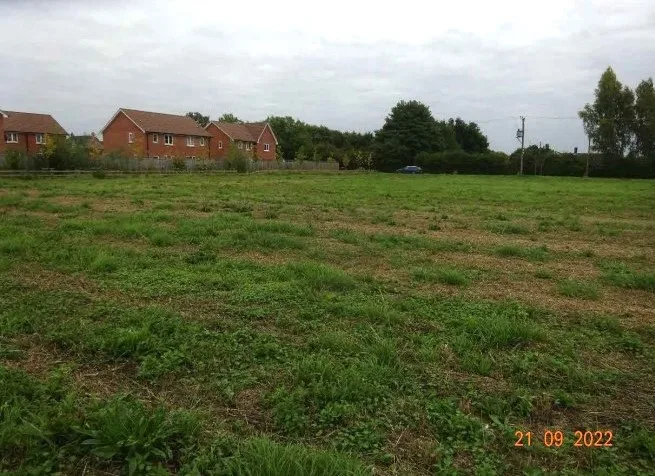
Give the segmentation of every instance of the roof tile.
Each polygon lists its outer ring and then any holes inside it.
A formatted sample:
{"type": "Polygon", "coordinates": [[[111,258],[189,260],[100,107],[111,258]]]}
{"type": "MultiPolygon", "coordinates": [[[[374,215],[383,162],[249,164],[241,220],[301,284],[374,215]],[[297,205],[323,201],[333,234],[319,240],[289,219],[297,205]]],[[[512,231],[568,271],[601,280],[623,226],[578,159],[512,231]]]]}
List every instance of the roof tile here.
{"type": "Polygon", "coordinates": [[[266,123],[231,123],[225,122],[213,121],[211,122],[225,132],[233,140],[237,140],[249,142],[257,142],[258,139],[266,125],[266,123]]]}
{"type": "Polygon", "coordinates": [[[212,137],[212,136],[199,126],[196,123],[192,118],[186,116],[158,113],[123,108],[119,109],[124,113],[146,132],[165,133],[192,136],[212,137]]]}
{"type": "Polygon", "coordinates": [[[7,116],[4,120],[4,128],[6,131],[23,133],[43,133],[61,135],[67,134],[63,128],[51,115],[9,111],[2,110],[7,116]]]}

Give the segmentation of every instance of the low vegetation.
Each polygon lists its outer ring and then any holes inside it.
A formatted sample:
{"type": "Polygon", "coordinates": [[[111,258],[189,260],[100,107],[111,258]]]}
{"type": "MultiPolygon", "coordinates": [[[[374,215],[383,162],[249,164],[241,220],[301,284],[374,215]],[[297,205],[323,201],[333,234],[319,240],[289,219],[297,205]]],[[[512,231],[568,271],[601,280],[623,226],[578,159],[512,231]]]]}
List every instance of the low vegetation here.
{"type": "Polygon", "coordinates": [[[0,471],[10,474],[355,475],[394,474],[648,474],[655,464],[655,347],[653,221],[654,196],[651,182],[541,178],[351,174],[254,173],[250,175],[91,177],[0,179],[0,471]],[[613,432],[612,447],[574,447],[576,430],[613,432]],[[543,438],[546,431],[563,431],[564,444],[547,448],[543,438]],[[516,431],[532,432],[532,446],[516,447],[516,431]],[[599,233],[599,224],[618,233],[599,233]]]}

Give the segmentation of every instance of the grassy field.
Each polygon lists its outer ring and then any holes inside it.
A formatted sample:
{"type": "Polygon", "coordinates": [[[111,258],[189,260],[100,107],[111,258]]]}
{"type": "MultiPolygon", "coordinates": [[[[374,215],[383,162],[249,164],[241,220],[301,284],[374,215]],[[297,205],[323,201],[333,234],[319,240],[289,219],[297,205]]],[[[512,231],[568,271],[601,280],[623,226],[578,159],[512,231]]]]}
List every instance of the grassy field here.
{"type": "Polygon", "coordinates": [[[543,472],[647,475],[655,465],[655,182],[643,181],[547,178],[275,173],[209,176],[154,176],[115,178],[0,179],[0,470],[16,474],[177,474],[194,475],[539,474],[543,472]],[[576,431],[604,432],[593,443],[606,444],[612,431],[611,447],[576,446],[576,431]],[[531,446],[516,447],[516,431],[531,432],[531,446]],[[563,433],[563,445],[551,444],[547,431],[563,433]]]}

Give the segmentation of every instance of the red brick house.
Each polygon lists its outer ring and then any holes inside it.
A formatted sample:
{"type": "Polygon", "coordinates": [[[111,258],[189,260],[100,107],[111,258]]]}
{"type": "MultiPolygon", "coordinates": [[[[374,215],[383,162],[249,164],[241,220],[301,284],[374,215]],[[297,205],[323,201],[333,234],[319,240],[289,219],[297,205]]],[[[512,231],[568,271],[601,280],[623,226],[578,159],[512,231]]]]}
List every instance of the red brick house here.
{"type": "Polygon", "coordinates": [[[144,158],[209,158],[210,140],[212,136],[189,117],[181,115],[175,115],[142,111],[120,108],[102,130],[104,153],[119,152],[128,155],[144,158]]]}
{"type": "Polygon", "coordinates": [[[231,123],[215,121],[211,121],[204,129],[211,134],[212,138],[210,149],[210,157],[220,159],[225,158],[230,147],[235,146],[256,157],[261,160],[274,160],[276,157],[276,149],[278,142],[272,129],[268,123],[231,123]]]}
{"type": "Polygon", "coordinates": [[[51,115],[8,111],[0,111],[0,154],[10,150],[16,150],[30,155],[39,153],[45,143],[48,135],[55,136],[66,137],[67,133],[62,127],[51,115]]]}

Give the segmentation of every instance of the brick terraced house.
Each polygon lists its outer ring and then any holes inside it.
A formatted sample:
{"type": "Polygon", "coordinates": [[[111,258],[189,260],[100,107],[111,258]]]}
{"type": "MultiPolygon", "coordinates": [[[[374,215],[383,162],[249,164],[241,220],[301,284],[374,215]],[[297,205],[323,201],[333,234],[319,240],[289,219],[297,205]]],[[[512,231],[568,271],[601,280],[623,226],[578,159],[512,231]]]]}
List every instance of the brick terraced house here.
{"type": "Polygon", "coordinates": [[[0,155],[10,150],[16,150],[30,155],[39,153],[45,144],[48,135],[66,137],[67,133],[63,128],[51,115],[9,111],[0,111],[0,155]]]}
{"type": "Polygon", "coordinates": [[[215,121],[211,121],[205,128],[207,132],[211,133],[212,139],[210,147],[210,158],[222,159],[225,158],[230,147],[237,147],[254,156],[261,160],[274,160],[276,157],[276,149],[278,142],[272,129],[268,123],[231,123],[215,121]]]}
{"type": "Polygon", "coordinates": [[[187,158],[208,159],[209,155],[211,134],[196,124],[194,120],[186,116],[159,113],[120,108],[102,130],[104,153],[118,152],[140,158],[187,158]]]}

